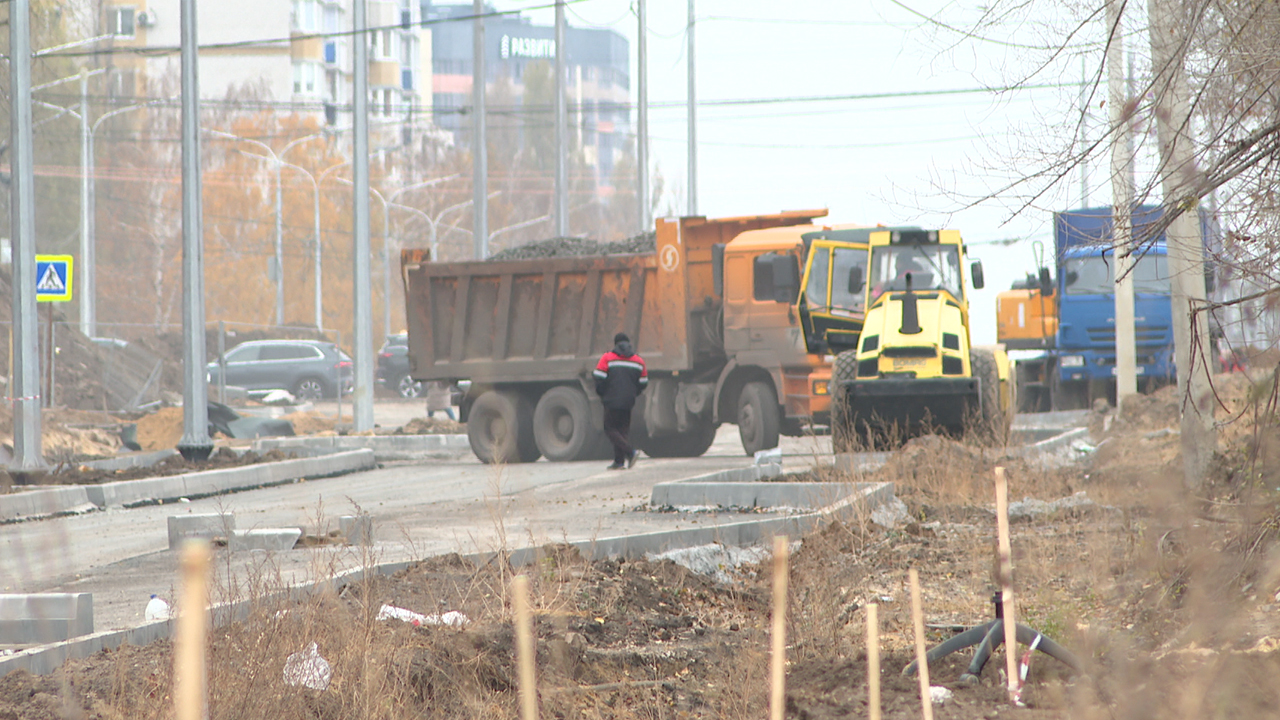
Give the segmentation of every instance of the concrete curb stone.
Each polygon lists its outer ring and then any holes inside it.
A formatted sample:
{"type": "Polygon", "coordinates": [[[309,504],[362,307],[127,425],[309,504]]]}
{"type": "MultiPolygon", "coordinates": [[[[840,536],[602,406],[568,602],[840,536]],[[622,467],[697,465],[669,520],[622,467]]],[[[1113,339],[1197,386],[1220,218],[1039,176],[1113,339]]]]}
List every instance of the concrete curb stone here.
{"type": "Polygon", "coordinates": [[[196,472],[164,477],[111,482],[97,485],[43,487],[0,496],[0,522],[8,522],[80,511],[90,504],[99,508],[164,502],[181,498],[195,499],[232,491],[250,489],[291,482],[301,478],[322,478],[375,468],[376,460],[372,450],[359,449],[318,456],[241,467],[196,472]]]}

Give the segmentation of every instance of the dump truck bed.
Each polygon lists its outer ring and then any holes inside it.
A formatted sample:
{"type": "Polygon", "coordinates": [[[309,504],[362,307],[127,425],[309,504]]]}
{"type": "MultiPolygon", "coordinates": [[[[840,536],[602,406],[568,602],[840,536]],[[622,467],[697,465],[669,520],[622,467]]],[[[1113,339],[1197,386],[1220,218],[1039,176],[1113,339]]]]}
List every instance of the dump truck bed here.
{"type": "Polygon", "coordinates": [[[658,263],[655,255],[618,255],[495,262],[429,263],[405,250],[404,273],[409,302],[409,356],[413,361],[412,377],[423,380],[468,378],[480,382],[561,380],[591,369],[600,355],[612,347],[615,333],[624,331],[639,342],[649,363],[663,365],[663,349],[652,342],[662,336],[664,317],[679,322],[683,317],[683,309],[673,318],[660,310],[656,292],[658,263]]]}

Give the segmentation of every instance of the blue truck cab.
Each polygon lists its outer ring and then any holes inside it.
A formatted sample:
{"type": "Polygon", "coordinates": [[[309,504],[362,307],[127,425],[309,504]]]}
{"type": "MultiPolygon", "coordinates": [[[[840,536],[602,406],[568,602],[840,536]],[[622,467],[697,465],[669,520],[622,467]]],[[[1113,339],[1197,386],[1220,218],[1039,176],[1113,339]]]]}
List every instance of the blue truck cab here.
{"type": "MultiPolygon", "coordinates": [[[[1091,207],[1057,212],[1054,216],[1054,264],[1056,279],[1050,281],[1047,269],[1042,270],[1039,294],[1047,297],[1052,290],[1056,329],[1035,352],[1017,357],[1016,370],[1021,413],[1088,407],[1093,400],[1102,397],[1114,402],[1116,363],[1115,340],[1115,261],[1111,207],[1091,207]]],[[[1139,206],[1132,211],[1133,236],[1140,244],[1132,273],[1135,296],[1135,341],[1139,387],[1147,392],[1175,380],[1170,281],[1164,235],[1151,238],[1149,229],[1162,217],[1160,206],[1139,206]]]]}

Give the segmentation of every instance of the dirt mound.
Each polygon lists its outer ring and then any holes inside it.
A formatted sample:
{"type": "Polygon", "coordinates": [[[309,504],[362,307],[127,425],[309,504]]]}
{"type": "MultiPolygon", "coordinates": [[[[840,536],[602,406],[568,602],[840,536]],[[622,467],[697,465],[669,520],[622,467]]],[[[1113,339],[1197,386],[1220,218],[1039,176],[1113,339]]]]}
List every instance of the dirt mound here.
{"type": "Polygon", "coordinates": [[[184,430],[184,412],[183,407],[162,407],[155,412],[140,418],[137,422],[138,443],[144,451],[151,451],[175,448],[181,440],[184,430]]]}
{"type": "Polygon", "coordinates": [[[602,242],[586,238],[563,237],[533,242],[499,251],[488,258],[489,261],[505,261],[559,257],[590,256],[616,254],[646,254],[656,252],[656,235],[652,233],[644,233],[620,241],[610,242],[602,242]]]}
{"type": "MultiPolygon", "coordinates": [[[[296,435],[316,435],[335,434],[338,419],[334,417],[324,416],[314,411],[301,411],[284,415],[281,419],[286,420],[292,423],[296,435]]],[[[351,416],[344,416],[343,422],[351,423],[351,416]]]]}
{"type": "Polygon", "coordinates": [[[413,418],[397,430],[395,434],[404,435],[456,434],[466,433],[466,426],[458,422],[442,418],[433,417],[413,418]]]}

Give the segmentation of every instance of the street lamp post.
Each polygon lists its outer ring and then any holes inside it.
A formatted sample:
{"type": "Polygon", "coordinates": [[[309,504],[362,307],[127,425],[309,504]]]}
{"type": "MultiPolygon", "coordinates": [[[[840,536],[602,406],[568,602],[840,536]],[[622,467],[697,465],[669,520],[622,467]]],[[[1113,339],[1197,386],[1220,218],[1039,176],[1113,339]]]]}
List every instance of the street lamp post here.
{"type": "Polygon", "coordinates": [[[250,143],[266,151],[275,168],[275,184],[276,188],[275,207],[275,229],[274,264],[276,289],[275,306],[275,324],[279,326],[284,324],[284,292],[282,204],[282,169],[284,164],[283,157],[291,148],[305,141],[321,137],[325,133],[316,133],[292,140],[278,153],[265,143],[260,141],[235,135],[224,131],[213,129],[206,129],[205,131],[222,138],[250,143]]]}
{"type": "MultiPolygon", "coordinates": [[[[410,209],[409,207],[395,203],[395,199],[405,192],[432,186],[459,177],[459,173],[445,177],[421,182],[398,189],[387,198],[375,188],[370,187],[369,192],[378,199],[384,210],[383,214],[384,218],[382,239],[384,295],[384,337],[391,334],[391,255],[389,247],[390,235],[390,207],[394,206],[410,209]]],[[[353,183],[343,178],[337,179],[344,184],[352,185],[353,183]]]]}

